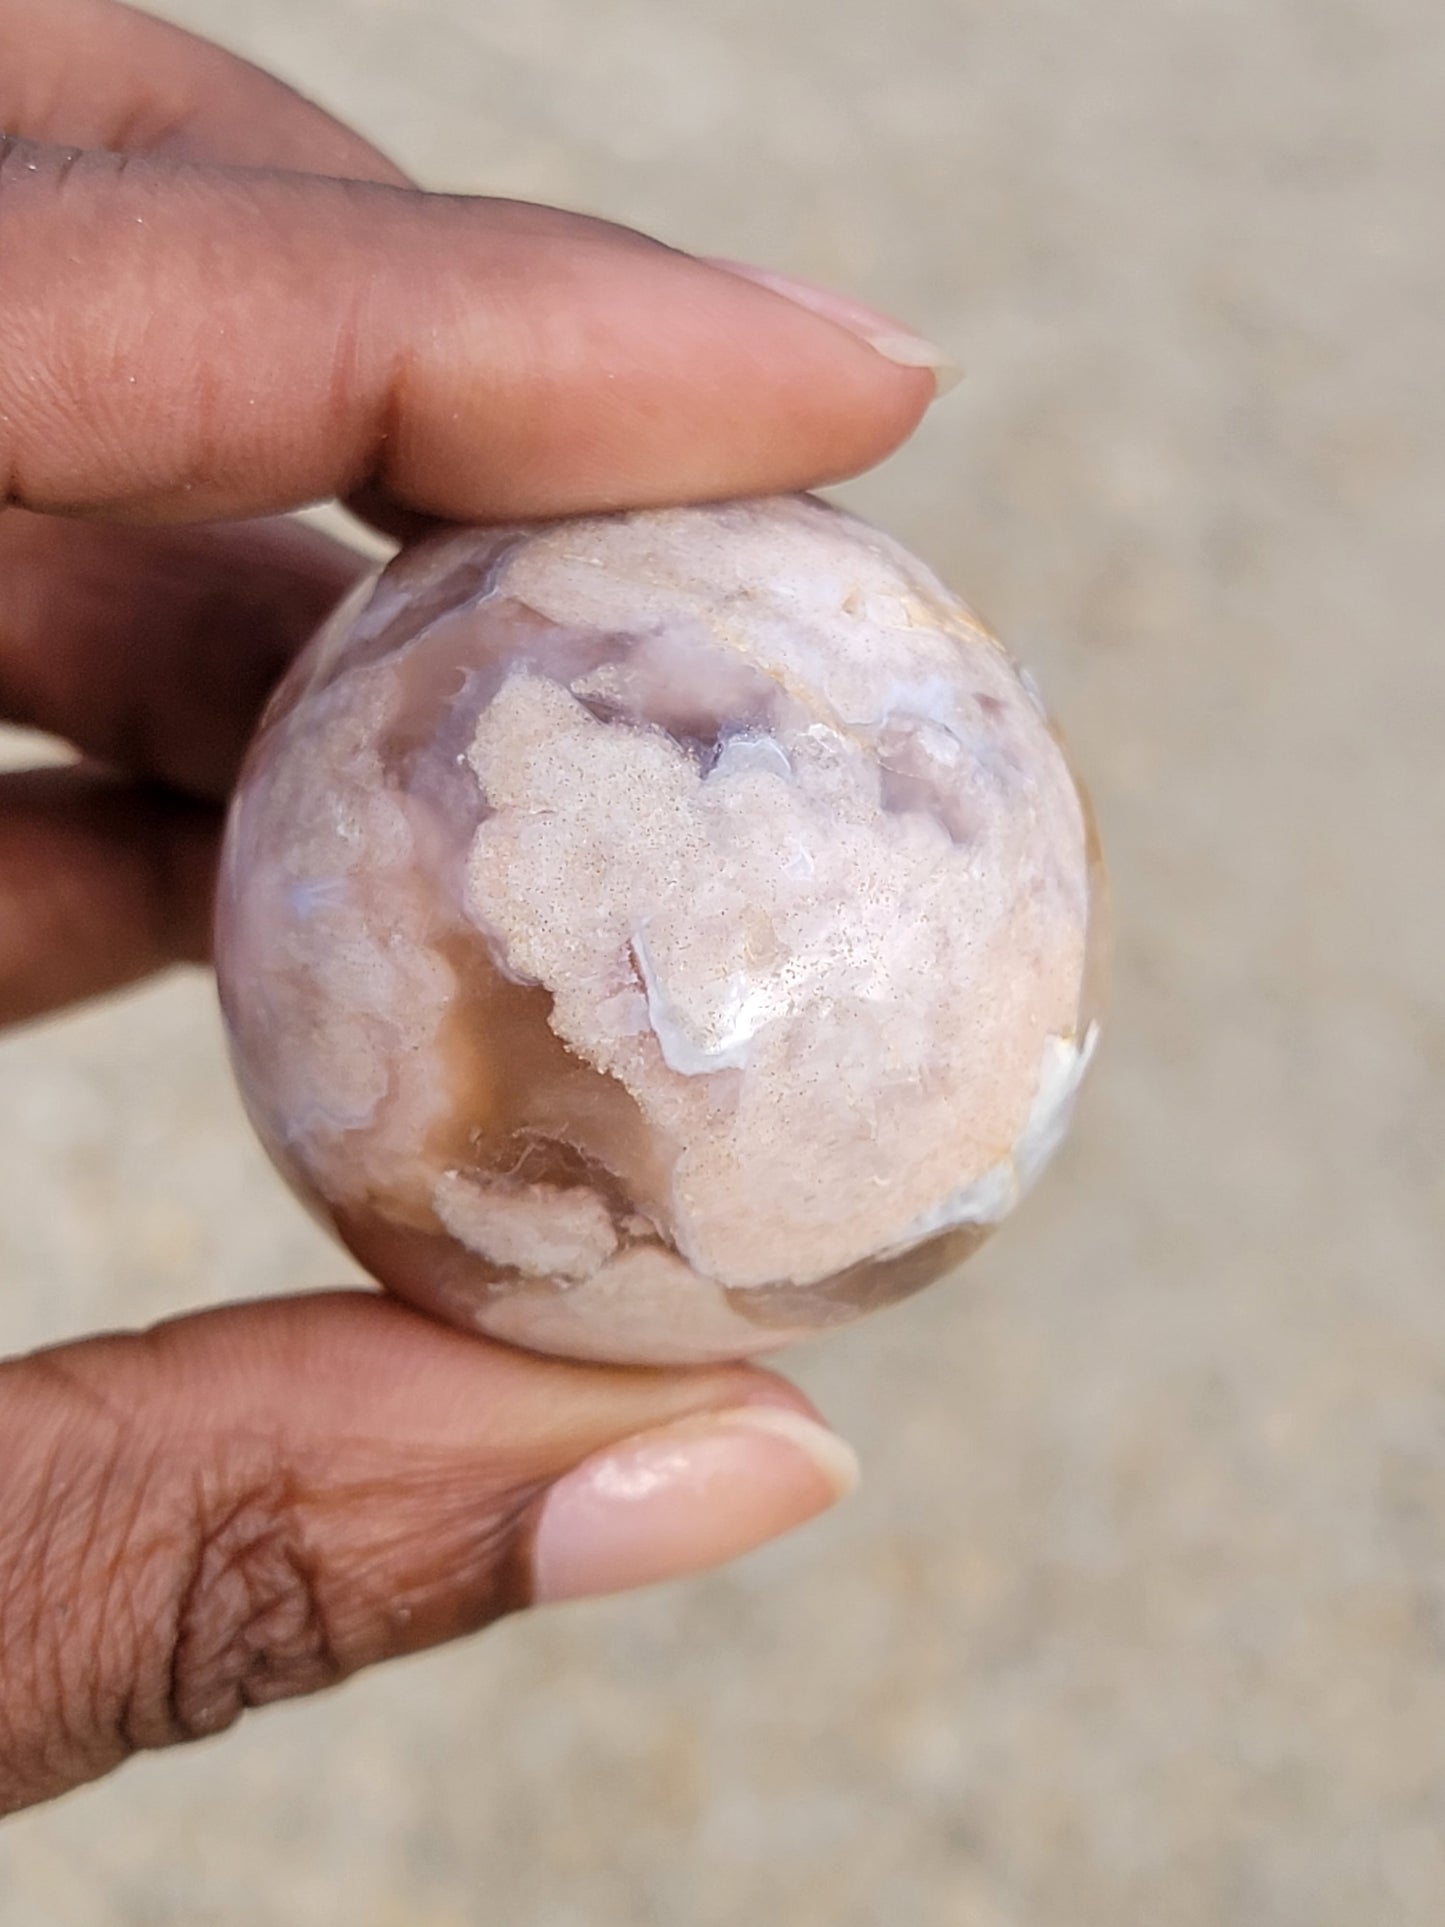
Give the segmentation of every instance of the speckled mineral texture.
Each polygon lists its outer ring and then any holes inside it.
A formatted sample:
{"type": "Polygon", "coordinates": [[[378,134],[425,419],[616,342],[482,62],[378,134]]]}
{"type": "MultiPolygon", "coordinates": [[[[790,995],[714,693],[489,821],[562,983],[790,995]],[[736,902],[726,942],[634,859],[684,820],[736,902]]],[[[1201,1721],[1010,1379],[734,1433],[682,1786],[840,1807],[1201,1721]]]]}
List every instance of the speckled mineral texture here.
{"type": "Polygon", "coordinates": [[[381,1280],[448,1316],[539,1350],[664,1363],[755,1352],[902,1296],[943,1273],[1007,1212],[1059,1140],[1094,1037],[1089,1005],[1093,855],[1086,811],[1034,690],[968,609],[893,541],[818,501],[790,498],[438,536],[408,552],[337,615],[279,692],[243,779],[226,852],[218,945],[225,1008],[248,1107],[279,1164],[381,1280]]]}

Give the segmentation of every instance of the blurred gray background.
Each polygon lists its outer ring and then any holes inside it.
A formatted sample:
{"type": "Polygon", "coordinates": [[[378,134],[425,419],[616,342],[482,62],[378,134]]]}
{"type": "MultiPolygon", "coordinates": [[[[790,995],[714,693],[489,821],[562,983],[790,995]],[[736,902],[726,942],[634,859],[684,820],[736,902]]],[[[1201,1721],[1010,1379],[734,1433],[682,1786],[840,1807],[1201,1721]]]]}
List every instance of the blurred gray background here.
{"type": "MultiPolygon", "coordinates": [[[[1043,679],[1093,784],[1117,883],[1119,935],[1112,1036],[1073,1145],[1031,1208],[957,1282],[797,1359],[798,1375],[865,1455],[865,1490],[836,1517],[722,1575],[631,1600],[555,1611],[264,1716],[215,1744],[157,1759],[9,1827],[0,1846],[3,1927],[752,1927],[1323,1927],[1438,1922],[1445,1907],[1445,654],[1440,632],[1445,426],[1445,13],[1428,0],[433,0],[172,0],[162,10],[272,66],[380,140],[429,183],[581,205],[701,251],[747,256],[870,296],[954,347],[970,376],[891,465],[843,494],[914,544],[986,612],[1043,679]]],[[[0,1345],[13,1348],[206,1300],[347,1276],[263,1166],[228,1086],[209,987],[189,976],[0,1045],[0,1345]]]]}

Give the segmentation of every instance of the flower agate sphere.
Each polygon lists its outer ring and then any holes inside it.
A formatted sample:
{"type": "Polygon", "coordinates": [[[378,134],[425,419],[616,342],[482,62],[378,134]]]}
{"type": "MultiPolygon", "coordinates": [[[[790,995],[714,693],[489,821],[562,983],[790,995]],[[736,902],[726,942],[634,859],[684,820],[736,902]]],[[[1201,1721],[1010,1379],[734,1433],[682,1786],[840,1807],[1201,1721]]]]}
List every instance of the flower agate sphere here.
{"type": "Polygon", "coordinates": [[[380,1281],[441,1316],[538,1350],[595,1359],[671,1364],[759,1352],[902,1297],[951,1268],[1008,1211],[1059,1140],[1094,1036],[1089,1010],[1095,865],[1087,813],[1033,689],[968,610],[897,543],[812,498],[785,498],[436,535],[408,551],[345,604],[281,685],[251,753],[231,816],[219,898],[218,967],[234,1058],[250,1113],[280,1168],[380,1281]]]}

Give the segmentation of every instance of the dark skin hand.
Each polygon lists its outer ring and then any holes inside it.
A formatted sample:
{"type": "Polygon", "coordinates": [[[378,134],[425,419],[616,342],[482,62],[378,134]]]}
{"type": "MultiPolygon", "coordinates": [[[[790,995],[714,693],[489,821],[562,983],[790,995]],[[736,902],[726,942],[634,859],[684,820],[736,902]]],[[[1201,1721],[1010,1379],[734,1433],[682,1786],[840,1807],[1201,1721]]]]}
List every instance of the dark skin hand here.
{"type": "MultiPolygon", "coordinates": [[[[682,501],[815,485],[864,469],[908,435],[936,390],[926,347],[851,304],[759,283],[602,223],[539,207],[421,194],[370,145],[257,69],[110,0],[0,0],[0,706],[0,719],[60,736],[79,753],[69,766],[0,775],[0,1022],[22,1021],[205,954],[221,806],[259,706],[280,668],[365,565],[350,551],[284,517],[301,504],[339,496],[393,530],[433,517],[486,519],[682,501]]],[[[753,1367],[634,1372],[545,1361],[448,1331],[373,1293],[345,1292],[244,1304],[0,1362],[0,1814],[109,1772],[133,1751],[219,1732],[249,1706],[324,1687],[373,1662],[462,1635],[521,1605],[634,1585],[716,1563],[818,1512],[848,1485],[848,1456],[789,1385],[753,1367]]]]}

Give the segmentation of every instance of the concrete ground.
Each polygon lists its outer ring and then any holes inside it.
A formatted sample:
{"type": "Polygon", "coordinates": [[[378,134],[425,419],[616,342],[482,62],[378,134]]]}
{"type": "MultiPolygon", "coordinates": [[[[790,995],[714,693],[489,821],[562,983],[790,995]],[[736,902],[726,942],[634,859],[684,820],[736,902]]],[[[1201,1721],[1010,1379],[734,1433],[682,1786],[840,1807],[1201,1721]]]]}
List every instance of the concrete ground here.
{"type": "MultiPolygon", "coordinates": [[[[157,1759],[9,1827],[0,1845],[2,1927],[1187,1927],[1349,1927],[1438,1922],[1445,1893],[1445,647],[1441,641],[1445,16],[1433,0],[1012,0],[171,0],[167,12],[266,61],[363,125],[431,183],[581,204],[705,251],[752,257],[852,287],[954,344],[971,377],[890,467],[845,494],[920,548],[988,613],[1042,677],[1091,777],[1116,875],[1120,932],[1113,1034],[1073,1145],[1040,1196],[960,1281],[797,1359],[797,1372],[866,1457],[865,1491],[835,1518],[715,1579],[537,1618],[254,1720],[217,1744],[157,1759]]],[[[346,1274],[262,1166],[227,1084],[207,985],[187,977],[0,1047],[0,1345],[346,1274]]]]}

